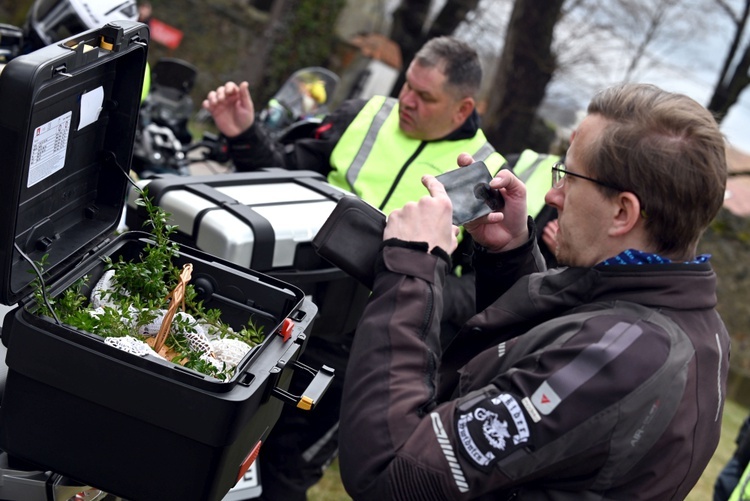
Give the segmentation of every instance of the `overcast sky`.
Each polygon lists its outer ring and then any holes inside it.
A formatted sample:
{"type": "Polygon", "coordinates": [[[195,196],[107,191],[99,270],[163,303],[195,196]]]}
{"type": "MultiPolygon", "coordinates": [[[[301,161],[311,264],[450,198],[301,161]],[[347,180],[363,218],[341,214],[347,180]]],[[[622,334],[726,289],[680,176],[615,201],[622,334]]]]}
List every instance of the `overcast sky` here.
{"type": "MultiPolygon", "coordinates": [[[[647,63],[640,66],[640,70],[636,71],[632,80],[640,82],[653,83],[667,90],[686,94],[705,106],[710,99],[722,64],[734,33],[734,27],[726,15],[718,11],[705,13],[704,27],[690,32],[691,36],[674,40],[668,36],[650,48],[649,53],[659,62],[652,65],[647,63]]],[[[750,88],[745,90],[722,122],[721,127],[728,141],[735,147],[750,154],[750,88]]],[[[739,11],[745,0],[728,0],[739,11]]],[[[668,28],[664,31],[667,35],[671,33],[668,28]]],[[[613,73],[621,76],[625,72],[613,73]]]]}
{"type": "MultiPolygon", "coordinates": [[[[639,80],[653,83],[671,91],[684,93],[705,105],[710,99],[733,32],[728,29],[711,33],[705,33],[700,38],[696,37],[696,43],[686,47],[684,53],[674,53],[673,65],[651,70],[643,74],[639,80]]],[[[744,90],[739,99],[722,122],[721,128],[728,141],[735,147],[750,154],[750,87],[744,90]]]]}
{"type": "MultiPolygon", "coordinates": [[[[684,93],[704,105],[708,103],[726,53],[734,33],[734,28],[726,15],[718,11],[712,11],[703,16],[704,28],[686,31],[689,35],[676,40],[668,36],[675,30],[674,24],[665,29],[666,38],[649,50],[652,55],[651,64],[642,64],[630,81],[653,83],[667,90],[684,93]]],[[[603,58],[611,63],[609,71],[600,67],[594,69],[576,66],[566,73],[557,74],[548,89],[548,100],[558,103],[567,101],[569,105],[584,108],[594,91],[599,87],[612,84],[622,79],[625,73],[623,65],[627,65],[627,49],[618,50],[616,37],[598,41],[590,39],[591,32],[585,25],[591,21],[584,17],[564,19],[555,29],[555,38],[562,57],[577,58],[575,42],[596,48],[601,56],[606,49],[613,52],[603,58]],[[561,50],[559,44],[567,37],[569,41],[561,43],[566,47],[561,50]]],[[[481,25],[479,29],[464,25],[464,32],[460,28],[457,35],[474,44],[487,60],[495,59],[502,47],[502,39],[512,3],[495,0],[481,0],[479,9],[481,21],[474,20],[474,26],[481,25]]],[[[730,144],[750,154],[750,88],[745,90],[722,123],[722,129],[730,144]]],[[[744,4],[744,0],[727,0],[738,9],[744,4]]],[[[433,8],[441,7],[445,0],[433,0],[433,8]]],[[[701,0],[691,0],[697,4],[701,0]]]]}

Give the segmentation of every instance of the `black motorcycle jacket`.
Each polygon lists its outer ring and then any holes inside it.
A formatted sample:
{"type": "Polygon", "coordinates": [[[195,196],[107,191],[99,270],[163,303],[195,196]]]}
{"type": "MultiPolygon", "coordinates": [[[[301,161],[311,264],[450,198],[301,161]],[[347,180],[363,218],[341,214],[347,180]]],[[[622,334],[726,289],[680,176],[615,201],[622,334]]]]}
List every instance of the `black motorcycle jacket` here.
{"type": "Polygon", "coordinates": [[[406,246],[384,246],[372,296],[356,333],[345,384],[340,431],[340,466],[345,487],[355,500],[523,499],[540,500],[682,500],[696,483],[718,444],[728,365],[729,337],[716,311],[716,277],[708,263],[556,269],[532,274],[543,264],[531,254],[534,236],[525,247],[503,254],[476,253],[477,302],[488,307],[469,320],[447,348],[440,347],[438,327],[447,262],[442,257],[406,246]]]}

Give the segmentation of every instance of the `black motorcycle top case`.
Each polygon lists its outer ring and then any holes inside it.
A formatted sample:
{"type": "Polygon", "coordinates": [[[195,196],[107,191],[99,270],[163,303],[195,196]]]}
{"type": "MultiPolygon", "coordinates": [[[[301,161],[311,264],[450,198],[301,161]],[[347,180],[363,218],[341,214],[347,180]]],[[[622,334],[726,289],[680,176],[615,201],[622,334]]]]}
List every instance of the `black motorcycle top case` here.
{"type": "Polygon", "coordinates": [[[197,250],[182,248],[175,264],[193,263],[193,277],[213,285],[205,300],[206,308],[220,308],[224,321],[237,329],[251,318],[267,333],[265,340],[249,352],[230,381],[223,382],[151,355],[139,357],[106,345],[100,337],[34,314],[32,262],[40,262],[45,254],[44,277],[53,298],[84,276],[95,282],[103,271],[102,257],[135,259],[150,240],[148,234],[133,231],[114,236],[125,202],[129,168],[148,47],[148,28],[143,24],[125,21],[109,24],[11,61],[0,74],[0,149],[3,153],[0,205],[4,220],[0,235],[0,293],[4,304],[19,304],[3,321],[2,340],[7,349],[8,376],[0,408],[0,447],[14,457],[79,480],[129,500],[219,500],[237,482],[277,418],[284,402],[272,396],[284,392],[316,308],[299,288],[272,277],[237,266],[197,250]],[[292,319],[292,335],[276,335],[292,319]]]}

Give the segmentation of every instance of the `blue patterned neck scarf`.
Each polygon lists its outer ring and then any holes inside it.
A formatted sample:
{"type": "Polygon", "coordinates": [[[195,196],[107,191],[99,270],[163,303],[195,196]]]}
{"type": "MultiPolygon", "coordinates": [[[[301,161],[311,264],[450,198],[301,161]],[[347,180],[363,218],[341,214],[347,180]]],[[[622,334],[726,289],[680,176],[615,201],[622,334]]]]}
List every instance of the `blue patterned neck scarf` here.
{"type": "MultiPolygon", "coordinates": [[[[616,256],[608,259],[599,264],[607,266],[612,265],[633,265],[656,264],[668,264],[672,262],[671,260],[653,253],[649,253],[633,249],[629,249],[616,256]]],[[[693,260],[686,262],[686,264],[696,264],[708,262],[711,256],[710,254],[703,254],[698,256],[693,260]]]]}

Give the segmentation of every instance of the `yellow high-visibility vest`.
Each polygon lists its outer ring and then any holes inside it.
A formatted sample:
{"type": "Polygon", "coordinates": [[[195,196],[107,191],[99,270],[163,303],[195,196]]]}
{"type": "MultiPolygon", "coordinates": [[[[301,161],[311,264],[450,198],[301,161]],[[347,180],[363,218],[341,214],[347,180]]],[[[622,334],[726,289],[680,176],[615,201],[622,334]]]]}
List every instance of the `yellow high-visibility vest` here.
{"type": "Polygon", "coordinates": [[[475,160],[483,160],[492,174],[496,173],[504,162],[503,158],[488,142],[480,128],[472,138],[452,140],[424,141],[407,137],[399,127],[398,100],[389,97],[377,96],[368,101],[346,130],[332,152],[330,159],[332,170],[327,177],[330,184],[354,193],[387,214],[410,201],[415,201],[428,192],[421,183],[421,177],[426,174],[437,175],[457,168],[456,159],[461,152],[471,153],[475,160]]]}

